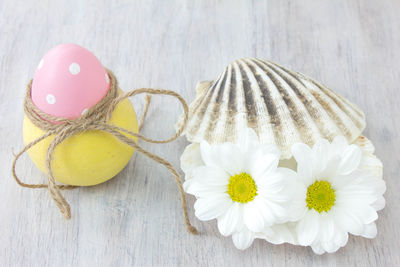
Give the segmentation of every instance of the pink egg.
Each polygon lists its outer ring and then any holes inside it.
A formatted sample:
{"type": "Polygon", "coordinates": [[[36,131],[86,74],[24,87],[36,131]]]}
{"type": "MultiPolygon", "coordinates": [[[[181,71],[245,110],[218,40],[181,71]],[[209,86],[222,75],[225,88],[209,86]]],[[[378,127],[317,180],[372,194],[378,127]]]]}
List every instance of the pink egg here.
{"type": "Polygon", "coordinates": [[[34,104],[43,111],[53,116],[64,117],[72,119],[78,117],[89,108],[93,106],[101,100],[106,94],[110,87],[110,81],[106,71],[99,60],[88,50],[76,44],[62,44],[53,48],[43,57],[38,66],[33,79],[32,88],[32,99],[34,104]]]}

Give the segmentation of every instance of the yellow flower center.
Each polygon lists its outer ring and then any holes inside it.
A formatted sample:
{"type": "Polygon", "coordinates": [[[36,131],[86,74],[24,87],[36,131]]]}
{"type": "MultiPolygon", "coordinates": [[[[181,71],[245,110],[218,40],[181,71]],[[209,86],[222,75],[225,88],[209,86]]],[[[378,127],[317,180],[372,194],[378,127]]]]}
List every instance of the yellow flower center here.
{"type": "Polygon", "coordinates": [[[230,177],[227,193],[229,194],[232,200],[236,202],[245,203],[249,202],[253,200],[257,194],[257,187],[253,179],[250,175],[245,172],[238,174],[230,177]]]}
{"type": "Polygon", "coordinates": [[[333,205],[334,205],[336,196],[335,195],[335,190],[332,188],[330,183],[326,181],[317,181],[308,187],[307,192],[306,202],[309,209],[313,209],[320,213],[324,210],[326,212],[330,210],[333,205]]]}

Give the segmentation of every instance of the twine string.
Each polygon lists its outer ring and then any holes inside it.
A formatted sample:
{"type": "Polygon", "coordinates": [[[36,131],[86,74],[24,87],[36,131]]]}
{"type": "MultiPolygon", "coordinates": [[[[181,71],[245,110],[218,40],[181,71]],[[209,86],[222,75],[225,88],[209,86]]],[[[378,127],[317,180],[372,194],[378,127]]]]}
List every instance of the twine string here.
{"type": "Polygon", "coordinates": [[[70,206],[62,194],[61,190],[73,189],[78,186],[66,185],[61,185],[56,183],[51,165],[56,147],[72,135],[88,131],[95,130],[106,132],[158,163],[166,167],[173,176],[180,192],[183,213],[186,225],[190,233],[197,234],[197,229],[191,225],[188,214],[186,202],[186,196],[182,185],[182,181],[174,167],[166,160],[142,148],[132,139],[126,135],[140,139],[147,142],[159,144],[166,143],[173,141],[179,137],[183,131],[188,119],[188,107],[184,99],[178,94],[170,90],[143,88],[134,90],[118,95],[118,83],[113,73],[109,70],[107,70],[110,80],[110,88],[106,95],[101,101],[91,108],[80,117],[73,120],[66,118],[56,117],[46,113],[37,108],[32,102],[31,93],[32,79],[28,84],[24,104],[24,110],[27,117],[38,127],[47,133],[34,140],[25,146],[20,152],[16,154],[12,166],[12,174],[17,183],[22,187],[33,188],[48,188],[50,195],[58,208],[67,220],[71,218],[70,206]],[[151,99],[151,95],[169,95],[178,99],[182,106],[184,111],[184,120],[177,132],[171,138],[164,140],[155,140],[142,135],[114,125],[107,123],[117,105],[122,101],[139,94],[146,94],[146,100],[143,112],[139,122],[139,132],[142,127],[148,110],[151,99]],[[16,164],[19,158],[31,148],[43,140],[53,135],[55,136],[49,145],[46,156],[47,184],[28,184],[21,181],[16,173],[16,164]]]}

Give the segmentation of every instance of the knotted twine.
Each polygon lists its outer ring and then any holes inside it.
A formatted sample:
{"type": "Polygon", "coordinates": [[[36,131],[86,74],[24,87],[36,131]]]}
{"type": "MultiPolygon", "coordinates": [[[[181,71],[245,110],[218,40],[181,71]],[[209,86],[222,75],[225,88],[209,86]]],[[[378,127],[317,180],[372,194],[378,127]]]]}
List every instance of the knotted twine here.
{"type": "Polygon", "coordinates": [[[53,116],[46,113],[37,108],[32,101],[31,92],[32,80],[28,83],[24,103],[24,111],[27,117],[38,127],[47,133],[26,145],[15,157],[12,166],[12,174],[17,183],[22,187],[33,188],[48,188],[51,197],[60,211],[67,220],[71,218],[70,206],[60,191],[77,188],[77,186],[67,185],[61,185],[56,183],[51,166],[55,148],[65,140],[75,134],[82,133],[88,131],[97,130],[109,133],[122,142],[132,147],[137,151],[145,155],[151,159],[165,166],[174,177],[180,193],[185,222],[190,233],[197,234],[197,229],[191,225],[188,215],[186,199],[181,180],[178,173],[170,163],[164,159],[142,148],[133,140],[121,133],[124,133],[150,143],[155,143],[159,144],[172,142],[180,136],[183,131],[188,119],[188,106],[184,99],[174,91],[159,89],[142,88],[133,90],[120,95],[118,93],[118,81],[112,72],[107,69],[110,80],[110,89],[104,98],[80,117],[76,119],[71,119],[53,116]],[[166,140],[154,140],[137,133],[128,130],[108,123],[115,108],[120,102],[127,98],[134,96],[139,94],[147,94],[146,103],[139,125],[139,132],[143,123],[150,101],[150,95],[168,95],[177,98],[180,102],[184,111],[184,119],[182,124],[174,136],[166,140]],[[37,144],[51,135],[56,135],[48,147],[46,158],[47,180],[47,184],[28,184],[21,181],[16,174],[16,163],[20,156],[37,144]]]}

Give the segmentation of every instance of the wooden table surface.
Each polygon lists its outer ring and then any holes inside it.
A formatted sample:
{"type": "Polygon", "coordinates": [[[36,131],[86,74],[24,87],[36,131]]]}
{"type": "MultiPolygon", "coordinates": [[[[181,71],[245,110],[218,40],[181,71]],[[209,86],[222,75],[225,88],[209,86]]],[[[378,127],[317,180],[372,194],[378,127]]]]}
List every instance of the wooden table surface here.
{"type": "MultiPolygon", "coordinates": [[[[292,1],[199,1],[130,1],[28,0],[22,1],[0,0],[0,112],[2,120],[0,129],[0,266],[236,266],[400,266],[400,181],[400,136],[400,1],[345,0],[329,1],[312,0],[292,1]],[[22,148],[23,99],[26,85],[44,53],[59,43],[78,43],[93,51],[104,65],[115,72],[123,89],[149,87],[173,89],[183,95],[188,102],[194,100],[196,81],[215,79],[230,61],[243,57],[257,57],[271,60],[315,78],[354,102],[366,113],[367,127],[364,133],[376,145],[376,152],[384,164],[384,178],[387,184],[386,207],[380,214],[377,239],[371,240],[351,236],[347,246],[334,254],[314,255],[310,248],[282,245],[276,246],[258,240],[246,252],[235,249],[230,238],[224,238],[218,232],[215,222],[199,222],[193,215],[193,197],[189,197],[191,219],[201,232],[198,236],[189,235],[183,223],[178,191],[171,176],[166,169],[141,155],[135,154],[128,166],[115,178],[99,186],[82,188],[64,193],[72,208],[72,219],[67,221],[62,218],[46,190],[21,188],[13,181],[10,171],[13,152],[22,148]]],[[[173,125],[181,111],[177,103],[167,97],[155,97],[143,133],[154,138],[162,138],[174,134],[173,125]]],[[[180,154],[188,143],[183,137],[173,143],[164,145],[142,144],[148,149],[166,158],[178,167],[180,154]]],[[[18,165],[18,173],[28,182],[41,182],[45,179],[26,155],[18,165]]],[[[144,103],[143,98],[133,98],[132,102],[139,114],[144,103]]]]}

